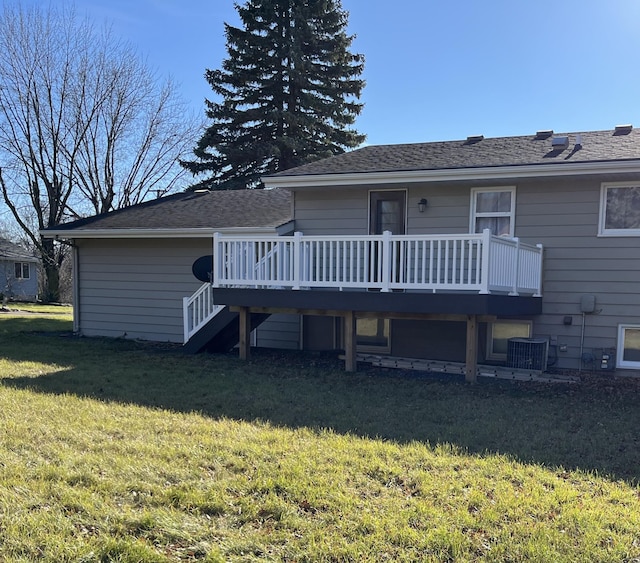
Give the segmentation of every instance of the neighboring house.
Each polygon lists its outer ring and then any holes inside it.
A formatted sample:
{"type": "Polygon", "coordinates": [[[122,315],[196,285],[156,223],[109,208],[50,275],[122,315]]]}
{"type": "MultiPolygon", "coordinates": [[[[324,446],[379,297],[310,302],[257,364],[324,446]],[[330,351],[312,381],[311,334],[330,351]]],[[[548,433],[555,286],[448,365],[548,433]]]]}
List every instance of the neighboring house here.
{"type": "Polygon", "coordinates": [[[0,239],[0,294],[7,299],[29,301],[36,301],[38,294],[38,268],[39,260],[21,246],[4,239],[0,239]]]}
{"type": "MultiPolygon", "coordinates": [[[[242,357],[249,355],[251,322],[273,314],[288,314],[288,336],[282,341],[309,350],[344,350],[347,369],[354,370],[360,352],[465,363],[467,379],[475,379],[477,362],[544,369],[547,363],[558,369],[640,369],[640,132],[627,125],[614,130],[564,134],[542,131],[529,136],[487,139],[478,136],[456,141],[366,147],[263,178],[266,187],[291,192],[293,224],[272,233],[239,233],[215,227],[215,217],[200,226],[203,239],[183,239],[182,252],[191,251],[189,260],[205,252],[213,231],[219,232],[214,241],[213,288],[205,283],[184,305],[185,342],[194,350],[219,337],[212,326],[219,310],[238,312],[237,336],[242,357]]],[[[74,239],[80,251],[80,289],[82,294],[83,252],[92,263],[104,244],[112,250],[114,240],[77,238],[84,227],[71,225],[55,229],[54,234],[74,239]]],[[[124,278],[117,268],[105,266],[80,301],[80,316],[88,296],[112,305],[109,286],[124,278]]],[[[147,305],[156,315],[170,307],[173,318],[178,308],[176,291],[165,300],[149,299],[147,305]]],[[[93,305],[89,314],[94,324],[106,311],[93,305]]],[[[112,335],[125,333],[121,319],[114,319],[112,335]]],[[[161,253],[162,244],[150,242],[147,232],[141,240],[161,253]]],[[[136,238],[121,241],[123,254],[136,238]]],[[[161,261],[153,272],[162,277],[161,261]]],[[[167,261],[165,276],[175,268],[167,261]]],[[[173,205],[166,197],[165,209],[173,205]]]]}

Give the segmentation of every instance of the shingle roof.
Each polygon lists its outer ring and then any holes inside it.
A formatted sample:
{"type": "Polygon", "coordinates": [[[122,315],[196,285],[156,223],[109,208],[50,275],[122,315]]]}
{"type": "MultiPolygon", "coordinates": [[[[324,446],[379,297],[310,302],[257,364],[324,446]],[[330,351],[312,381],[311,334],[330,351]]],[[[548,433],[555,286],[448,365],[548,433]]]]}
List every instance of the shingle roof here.
{"type": "Polygon", "coordinates": [[[110,229],[193,229],[262,228],[277,227],[291,221],[291,197],[289,191],[276,189],[248,190],[199,191],[176,194],[108,213],[87,218],[49,228],[48,231],[74,231],[110,229]]]}
{"type": "Polygon", "coordinates": [[[369,146],[339,155],[307,164],[272,175],[272,177],[334,174],[453,169],[496,167],[542,164],[601,162],[640,159],[640,129],[621,131],[612,130],[577,133],[558,133],[511,137],[470,139],[465,140],[391,145],[369,146]],[[557,137],[568,137],[569,143],[567,148],[552,148],[552,139],[557,137]],[[581,139],[581,145],[576,144],[581,139]]]}
{"type": "Polygon", "coordinates": [[[18,260],[27,261],[36,261],[37,259],[25,248],[6,239],[0,239],[0,259],[18,260]]]}

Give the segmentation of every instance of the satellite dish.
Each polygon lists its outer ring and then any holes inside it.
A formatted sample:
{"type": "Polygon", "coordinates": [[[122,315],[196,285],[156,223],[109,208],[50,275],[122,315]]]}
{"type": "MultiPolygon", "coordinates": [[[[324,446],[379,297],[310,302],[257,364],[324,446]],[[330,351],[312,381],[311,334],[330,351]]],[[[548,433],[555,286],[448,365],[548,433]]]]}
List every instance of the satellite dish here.
{"type": "Polygon", "coordinates": [[[211,282],[212,275],[213,269],[213,255],[205,255],[195,260],[192,266],[192,272],[195,277],[199,280],[203,282],[211,282]]]}

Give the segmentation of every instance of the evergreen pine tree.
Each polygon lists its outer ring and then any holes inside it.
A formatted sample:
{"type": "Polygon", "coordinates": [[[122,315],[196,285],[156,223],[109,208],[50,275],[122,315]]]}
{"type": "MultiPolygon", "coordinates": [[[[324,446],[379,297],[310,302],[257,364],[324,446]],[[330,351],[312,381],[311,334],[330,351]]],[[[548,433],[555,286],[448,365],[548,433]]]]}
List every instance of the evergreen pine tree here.
{"type": "Polygon", "coordinates": [[[182,165],[195,175],[210,175],[193,187],[217,189],[259,188],[261,175],[278,172],[311,161],[341,153],[362,143],[366,137],[350,127],[364,105],[357,102],[364,84],[360,77],[364,67],[364,56],[349,52],[353,37],[346,34],[348,13],[341,8],[340,0],[248,0],[244,6],[236,6],[244,27],[238,28],[225,24],[228,58],[222,61],[222,70],[207,70],[205,76],[221,102],[206,101],[207,117],[212,121],[194,150],[196,161],[182,161],[182,165]]]}

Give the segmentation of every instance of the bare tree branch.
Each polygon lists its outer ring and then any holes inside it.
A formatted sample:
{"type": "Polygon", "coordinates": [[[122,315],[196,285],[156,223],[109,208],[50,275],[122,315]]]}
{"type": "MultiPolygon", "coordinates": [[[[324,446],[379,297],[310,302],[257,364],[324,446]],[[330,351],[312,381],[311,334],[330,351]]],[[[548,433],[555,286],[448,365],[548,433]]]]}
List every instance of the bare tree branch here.
{"type": "Polygon", "coordinates": [[[108,28],[98,31],[89,20],[79,20],[72,8],[64,6],[60,9],[5,5],[0,18],[0,156],[2,197],[15,221],[42,254],[47,277],[49,298],[56,299],[61,254],[52,241],[42,237],[40,231],[70,219],[138,203],[150,197],[177,189],[185,172],[177,161],[189,152],[198,129],[194,118],[190,118],[171,81],[161,83],[131,47],[115,39],[108,28]]]}

